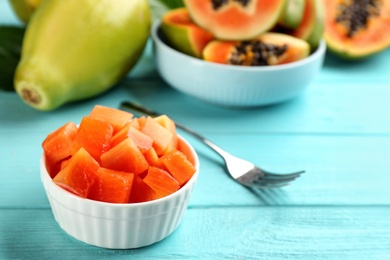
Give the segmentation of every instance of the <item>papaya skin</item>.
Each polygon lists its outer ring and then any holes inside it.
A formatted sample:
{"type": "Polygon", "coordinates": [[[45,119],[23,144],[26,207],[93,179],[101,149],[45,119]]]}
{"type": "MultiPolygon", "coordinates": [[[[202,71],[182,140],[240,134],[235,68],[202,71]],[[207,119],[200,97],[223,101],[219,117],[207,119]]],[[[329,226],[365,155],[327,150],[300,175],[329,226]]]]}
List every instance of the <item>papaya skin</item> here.
{"type": "Polygon", "coordinates": [[[286,28],[292,29],[296,29],[299,25],[302,20],[304,11],[305,4],[305,0],[286,0],[286,2],[283,13],[280,18],[278,25],[280,25],[286,28]]]}
{"type": "Polygon", "coordinates": [[[167,12],[162,18],[161,29],[168,43],[174,48],[179,51],[183,53],[194,57],[201,58],[203,48],[205,47],[207,43],[211,41],[214,37],[211,33],[198,26],[192,21],[188,12],[186,8],[179,8],[167,12]]]}
{"type": "Polygon", "coordinates": [[[21,59],[16,69],[14,81],[15,89],[24,102],[36,109],[46,111],[53,110],[69,102],[78,101],[96,96],[110,89],[124,77],[136,63],[141,55],[148,39],[151,21],[151,16],[147,0],[100,0],[98,5],[95,0],[65,1],[61,0],[49,0],[43,1],[32,17],[27,28],[23,43],[21,59]]]}
{"type": "Polygon", "coordinates": [[[24,24],[28,24],[29,21],[36,8],[39,6],[42,0],[9,0],[11,6],[15,13],[18,17],[24,24]]]}
{"type": "Polygon", "coordinates": [[[295,37],[300,38],[307,41],[310,45],[313,52],[318,46],[323,37],[324,32],[325,28],[325,22],[323,0],[305,0],[306,2],[304,11],[304,15],[301,23],[295,30],[288,32],[290,34],[295,37]]]}

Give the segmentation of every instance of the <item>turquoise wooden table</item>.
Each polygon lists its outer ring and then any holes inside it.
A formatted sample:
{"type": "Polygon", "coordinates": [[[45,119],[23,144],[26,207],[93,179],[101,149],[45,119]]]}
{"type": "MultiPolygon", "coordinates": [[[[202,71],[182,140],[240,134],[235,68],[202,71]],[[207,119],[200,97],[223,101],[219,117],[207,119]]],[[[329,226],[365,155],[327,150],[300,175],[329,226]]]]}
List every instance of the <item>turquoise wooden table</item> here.
{"type": "MultiPolygon", "coordinates": [[[[163,82],[156,72],[150,45],[141,60],[127,78],[112,90],[96,98],[65,106],[53,112],[39,112],[25,105],[15,93],[0,91],[0,259],[98,259],[102,258],[199,259],[280,259],[288,258],[307,259],[389,259],[390,253],[390,49],[368,60],[357,62],[346,62],[327,55],[323,69],[305,93],[295,99],[278,105],[249,109],[230,109],[210,105],[181,94],[163,82]],[[166,239],[148,247],[131,250],[108,250],[88,245],[74,239],[61,230],[54,219],[39,176],[39,159],[42,153],[41,142],[49,132],[69,121],[78,122],[96,104],[118,107],[122,100],[134,100],[161,112],[198,131],[233,153],[251,160],[269,170],[286,172],[304,169],[306,173],[291,185],[281,189],[259,190],[247,189],[231,180],[224,171],[222,162],[219,157],[199,142],[184,133],[199,153],[201,166],[199,179],[183,221],[177,230],[166,239]]],[[[5,0],[0,0],[0,24],[19,24],[5,0]]]]}

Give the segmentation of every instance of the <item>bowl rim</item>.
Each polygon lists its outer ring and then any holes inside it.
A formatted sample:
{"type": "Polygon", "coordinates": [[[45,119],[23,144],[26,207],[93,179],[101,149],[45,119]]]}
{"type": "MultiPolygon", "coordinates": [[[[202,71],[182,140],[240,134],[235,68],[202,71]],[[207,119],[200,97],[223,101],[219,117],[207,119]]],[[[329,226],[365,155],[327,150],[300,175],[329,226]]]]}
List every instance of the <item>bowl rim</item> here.
{"type": "Polygon", "coordinates": [[[152,206],[155,204],[159,204],[179,196],[183,193],[190,187],[192,183],[196,182],[199,174],[200,168],[199,158],[193,146],[184,138],[178,134],[179,139],[181,143],[187,147],[193,158],[194,164],[196,170],[193,176],[180,189],[173,193],[164,197],[155,200],[143,202],[131,203],[112,203],[93,200],[86,198],[82,198],[70,192],[55,184],[47,171],[45,164],[45,160],[44,153],[41,154],[40,163],[40,170],[41,180],[43,183],[45,191],[47,194],[47,196],[54,197],[50,191],[46,186],[46,184],[50,186],[50,189],[54,189],[56,193],[59,192],[62,196],[66,196],[68,199],[77,201],[81,203],[82,202],[89,203],[98,207],[104,206],[114,208],[125,208],[127,209],[141,207],[152,206]]]}
{"type": "Polygon", "coordinates": [[[190,62],[199,65],[205,66],[209,66],[212,68],[229,70],[233,71],[252,72],[262,72],[282,70],[290,69],[308,64],[324,55],[326,51],[326,43],[324,39],[321,40],[316,50],[307,57],[301,60],[289,63],[271,66],[236,66],[224,64],[215,63],[206,61],[199,58],[193,57],[180,52],[171,47],[159,36],[160,28],[162,22],[159,19],[152,24],[151,33],[152,38],[155,44],[156,44],[173,55],[185,59],[189,59],[190,62]]]}

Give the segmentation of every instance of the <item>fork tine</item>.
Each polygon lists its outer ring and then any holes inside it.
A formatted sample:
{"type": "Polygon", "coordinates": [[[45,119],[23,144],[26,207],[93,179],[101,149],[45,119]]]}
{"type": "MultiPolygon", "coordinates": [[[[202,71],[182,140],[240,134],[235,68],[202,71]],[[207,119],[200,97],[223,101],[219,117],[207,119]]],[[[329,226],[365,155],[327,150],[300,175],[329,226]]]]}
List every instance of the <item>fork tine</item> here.
{"type": "Polygon", "coordinates": [[[248,186],[252,188],[278,188],[286,186],[290,184],[290,182],[273,183],[261,182],[263,183],[253,183],[255,182],[245,185],[248,186]]]}
{"type": "Polygon", "coordinates": [[[290,182],[294,180],[299,177],[301,176],[298,176],[300,175],[296,176],[280,179],[269,179],[261,178],[257,180],[254,180],[253,183],[257,183],[259,184],[263,183],[278,184],[276,183],[290,182]]]}
{"type": "Polygon", "coordinates": [[[306,171],[301,171],[293,173],[287,174],[277,174],[265,171],[262,171],[266,174],[262,177],[262,179],[273,180],[283,180],[289,178],[296,178],[298,177],[306,171]]]}

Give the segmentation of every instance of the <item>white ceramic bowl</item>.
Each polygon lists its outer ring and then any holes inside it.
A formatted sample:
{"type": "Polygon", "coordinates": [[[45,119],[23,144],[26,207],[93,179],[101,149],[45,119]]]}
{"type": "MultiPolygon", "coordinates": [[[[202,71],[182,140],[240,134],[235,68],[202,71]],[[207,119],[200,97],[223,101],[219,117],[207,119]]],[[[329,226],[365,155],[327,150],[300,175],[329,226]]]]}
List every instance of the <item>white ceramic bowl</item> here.
{"type": "Polygon", "coordinates": [[[195,97],[199,99],[219,105],[241,107],[259,106],[272,104],[288,100],[302,93],[310,84],[321,69],[325,55],[326,45],[324,41],[322,41],[316,51],[307,58],[299,61],[288,64],[274,66],[252,67],[245,67],[212,63],[186,55],[168,46],[164,41],[159,28],[161,22],[154,22],[152,29],[152,36],[154,44],[155,59],[158,71],[162,78],[172,87],[188,95],[195,97]]]}
{"type": "Polygon", "coordinates": [[[191,145],[180,136],[180,149],[196,167],[196,172],[192,178],[178,191],[166,197],[149,202],[128,204],[118,204],[102,202],[81,198],[61,188],[53,182],[46,169],[43,155],[40,162],[41,172],[41,179],[52,209],[53,214],[60,227],[68,234],[77,239],[86,243],[100,247],[115,249],[125,249],[143,247],[159,241],[171,234],[179,225],[187,208],[193,189],[198,177],[199,171],[199,163],[197,154],[191,145]]]}

